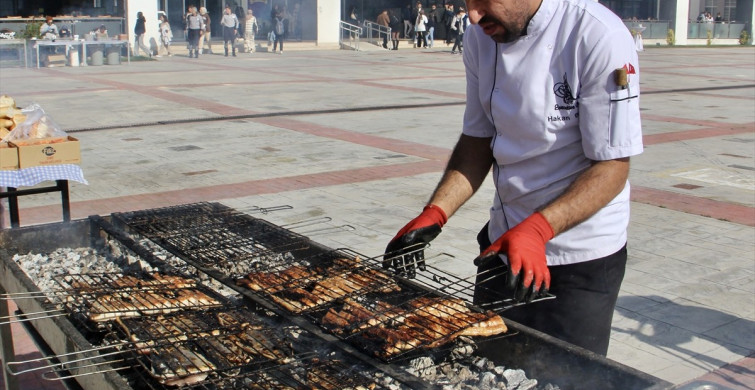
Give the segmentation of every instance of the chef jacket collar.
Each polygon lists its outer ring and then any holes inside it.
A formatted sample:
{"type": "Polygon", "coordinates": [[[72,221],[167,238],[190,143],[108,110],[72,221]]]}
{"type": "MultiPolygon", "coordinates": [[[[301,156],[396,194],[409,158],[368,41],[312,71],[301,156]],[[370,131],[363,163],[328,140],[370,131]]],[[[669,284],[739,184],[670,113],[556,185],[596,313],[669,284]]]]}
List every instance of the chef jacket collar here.
{"type": "Polygon", "coordinates": [[[555,11],[558,6],[558,2],[564,0],[542,0],[538,9],[529,22],[526,33],[522,38],[527,39],[536,36],[545,29],[552,19],[555,11]]]}

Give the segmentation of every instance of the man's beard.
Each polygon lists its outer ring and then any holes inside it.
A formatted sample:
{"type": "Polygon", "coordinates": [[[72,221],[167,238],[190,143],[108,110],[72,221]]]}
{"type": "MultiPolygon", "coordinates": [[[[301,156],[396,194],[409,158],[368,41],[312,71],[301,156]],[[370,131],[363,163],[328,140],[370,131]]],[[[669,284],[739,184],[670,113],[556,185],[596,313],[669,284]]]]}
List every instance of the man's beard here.
{"type": "Polygon", "coordinates": [[[498,43],[509,43],[515,41],[525,34],[526,36],[526,30],[525,23],[520,22],[521,19],[509,23],[505,23],[493,17],[486,15],[477,24],[493,23],[503,28],[504,32],[491,35],[491,38],[498,43]]]}

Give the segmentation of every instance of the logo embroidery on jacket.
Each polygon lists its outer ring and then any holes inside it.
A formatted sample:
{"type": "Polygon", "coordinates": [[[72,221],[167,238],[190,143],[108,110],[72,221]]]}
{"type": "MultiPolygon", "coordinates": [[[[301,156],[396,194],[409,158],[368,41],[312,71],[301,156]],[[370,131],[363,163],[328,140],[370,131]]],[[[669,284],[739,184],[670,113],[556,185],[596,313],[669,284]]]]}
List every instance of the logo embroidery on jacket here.
{"type": "MultiPolygon", "coordinates": [[[[564,74],[562,82],[558,82],[554,84],[553,91],[555,95],[562,100],[563,104],[555,104],[554,110],[558,111],[565,110],[573,110],[577,108],[578,104],[572,92],[572,90],[568,82],[566,74],[564,74]]],[[[557,121],[561,122],[571,120],[571,116],[561,114],[554,116],[548,116],[548,121],[551,122],[557,121]]],[[[578,118],[578,113],[574,116],[578,118]]]]}

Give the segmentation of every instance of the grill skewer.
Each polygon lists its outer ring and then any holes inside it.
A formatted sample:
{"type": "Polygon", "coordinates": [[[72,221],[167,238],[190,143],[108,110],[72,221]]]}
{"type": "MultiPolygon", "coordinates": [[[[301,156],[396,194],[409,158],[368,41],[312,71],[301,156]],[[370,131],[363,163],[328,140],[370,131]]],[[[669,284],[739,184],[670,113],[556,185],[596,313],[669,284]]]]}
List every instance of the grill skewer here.
{"type": "MultiPolygon", "coordinates": [[[[93,359],[122,354],[122,350],[106,353],[100,353],[100,351],[126,346],[131,343],[126,342],[117,345],[111,344],[80,351],[73,352],[51,356],[45,356],[38,358],[21,361],[8,362],[6,365],[8,373],[14,376],[55,367],[60,367],[59,371],[81,368],[90,366],[91,365],[79,366],[73,366],[72,363],[77,363],[89,361],[93,359]],[[96,355],[70,360],[64,362],[52,363],[48,365],[42,366],[16,371],[12,368],[19,366],[38,362],[42,362],[54,360],[61,360],[69,356],[87,354],[89,353],[97,353],[96,355]]],[[[109,361],[92,364],[95,365],[100,365],[112,363],[120,361],[109,361]]]]}
{"type": "Polygon", "coordinates": [[[20,316],[15,314],[14,315],[4,316],[0,317],[0,325],[6,325],[16,323],[23,323],[32,321],[36,320],[66,316],[67,314],[64,310],[58,309],[49,310],[29,313],[23,313],[23,318],[18,318],[20,316]],[[28,318],[29,315],[34,315],[35,317],[28,318]],[[19,319],[10,319],[12,318],[17,318],[19,319]]]}

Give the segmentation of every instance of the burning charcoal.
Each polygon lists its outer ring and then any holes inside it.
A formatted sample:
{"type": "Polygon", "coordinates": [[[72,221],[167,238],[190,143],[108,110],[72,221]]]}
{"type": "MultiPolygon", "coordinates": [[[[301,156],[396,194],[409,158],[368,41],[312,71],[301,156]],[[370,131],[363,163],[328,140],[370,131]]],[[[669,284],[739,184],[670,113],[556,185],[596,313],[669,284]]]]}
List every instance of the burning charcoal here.
{"type": "Polygon", "coordinates": [[[482,374],[478,385],[481,390],[496,389],[498,381],[497,380],[496,375],[490,372],[487,372],[482,374]]]}
{"type": "Polygon", "coordinates": [[[435,363],[430,357],[421,357],[414,359],[410,362],[410,366],[407,371],[414,375],[419,377],[427,381],[434,382],[437,376],[436,368],[435,363]]]}
{"type": "Polygon", "coordinates": [[[487,366],[489,361],[487,358],[481,357],[476,357],[474,360],[473,365],[480,369],[481,371],[487,369],[487,366]]]}
{"type": "Polygon", "coordinates": [[[500,377],[503,377],[504,373],[506,369],[504,366],[497,366],[493,368],[490,370],[500,377]]]}
{"type": "Polygon", "coordinates": [[[464,365],[455,365],[454,376],[449,375],[452,381],[461,382],[470,381],[468,380],[476,379],[478,375],[472,372],[468,366],[464,365]]]}
{"type": "Polygon", "coordinates": [[[536,388],[538,383],[537,380],[533,379],[526,379],[526,380],[519,384],[519,386],[515,389],[518,390],[532,390],[536,388]]]}
{"type": "Polygon", "coordinates": [[[474,352],[474,347],[471,345],[457,345],[453,350],[451,356],[452,360],[460,360],[464,358],[464,357],[471,356],[474,352]]]}
{"type": "Polygon", "coordinates": [[[294,339],[298,339],[304,331],[301,328],[297,327],[288,327],[284,329],[288,336],[294,339]]]}
{"type": "Polygon", "coordinates": [[[557,386],[549,383],[542,389],[545,390],[560,390],[560,387],[557,386]]]}
{"type": "Polygon", "coordinates": [[[504,371],[503,376],[507,386],[510,389],[518,389],[518,386],[523,382],[527,380],[527,378],[523,370],[516,369],[508,369],[504,371]]]}
{"type": "Polygon", "coordinates": [[[120,257],[123,255],[122,254],[119,243],[115,241],[111,240],[109,241],[108,242],[108,246],[110,250],[111,255],[116,258],[120,257]]]}

